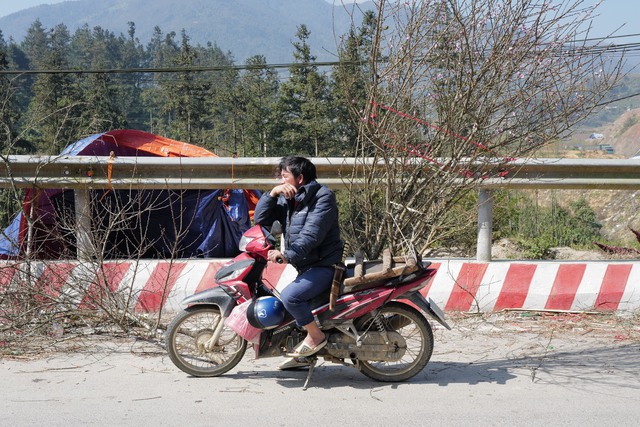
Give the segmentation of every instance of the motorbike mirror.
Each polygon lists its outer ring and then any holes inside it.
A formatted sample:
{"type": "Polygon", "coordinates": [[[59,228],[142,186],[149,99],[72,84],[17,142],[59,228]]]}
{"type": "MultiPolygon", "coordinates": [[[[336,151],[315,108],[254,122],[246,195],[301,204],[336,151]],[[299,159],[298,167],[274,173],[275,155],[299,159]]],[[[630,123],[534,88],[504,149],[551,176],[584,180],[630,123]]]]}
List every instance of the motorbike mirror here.
{"type": "Polygon", "coordinates": [[[278,221],[274,221],[272,225],[270,230],[270,234],[274,236],[278,236],[282,234],[283,232],[281,223],[278,221]]]}

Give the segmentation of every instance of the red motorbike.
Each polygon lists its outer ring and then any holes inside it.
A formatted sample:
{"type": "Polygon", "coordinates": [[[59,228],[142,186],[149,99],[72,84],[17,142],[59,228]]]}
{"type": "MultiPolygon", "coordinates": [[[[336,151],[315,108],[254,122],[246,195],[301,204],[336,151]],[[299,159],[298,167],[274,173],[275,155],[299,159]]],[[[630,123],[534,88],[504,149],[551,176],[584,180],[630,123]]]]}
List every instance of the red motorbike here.
{"type": "MultiPolygon", "coordinates": [[[[336,274],[330,295],[320,297],[312,301],[313,314],[327,337],[328,344],[305,361],[310,367],[306,387],[318,358],[356,368],[372,379],[388,382],[404,381],[421,372],[430,359],[433,348],[433,332],[425,313],[449,330],[443,314],[432,300],[427,301],[420,291],[436,273],[417,257],[390,257],[388,253],[380,260],[362,262],[359,258],[345,266],[342,276],[336,274]]],[[[222,375],[235,367],[243,357],[249,340],[253,343],[256,358],[283,356],[292,351],[304,338],[306,333],[284,309],[278,299],[278,291],[261,278],[267,263],[267,251],[276,247],[281,228],[276,222],[270,229],[257,225],[244,232],[239,245],[242,252],[218,271],[215,277],[216,286],[188,297],[181,302],[185,308],[171,321],[166,332],[166,346],[172,362],[181,370],[196,377],[210,377],[222,375]]]]}

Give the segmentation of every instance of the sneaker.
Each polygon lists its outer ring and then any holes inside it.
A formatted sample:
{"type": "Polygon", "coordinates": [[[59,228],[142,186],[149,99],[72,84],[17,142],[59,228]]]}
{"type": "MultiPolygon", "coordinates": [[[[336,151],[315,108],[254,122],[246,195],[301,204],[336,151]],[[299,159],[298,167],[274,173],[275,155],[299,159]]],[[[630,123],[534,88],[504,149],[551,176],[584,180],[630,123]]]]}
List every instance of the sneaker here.
{"type": "Polygon", "coordinates": [[[284,359],[286,360],[277,366],[279,370],[291,370],[296,369],[307,368],[312,364],[305,358],[297,358],[292,357],[284,359]]]}

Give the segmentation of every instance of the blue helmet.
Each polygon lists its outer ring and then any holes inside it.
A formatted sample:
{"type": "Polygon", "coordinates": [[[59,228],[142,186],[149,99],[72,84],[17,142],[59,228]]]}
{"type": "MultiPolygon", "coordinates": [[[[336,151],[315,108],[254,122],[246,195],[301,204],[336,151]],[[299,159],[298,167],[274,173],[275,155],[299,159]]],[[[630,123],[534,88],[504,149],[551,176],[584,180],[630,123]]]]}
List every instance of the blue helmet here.
{"type": "Polygon", "coordinates": [[[275,297],[271,296],[264,296],[253,300],[250,304],[247,311],[247,318],[250,324],[255,327],[261,329],[272,329],[281,324],[285,317],[285,309],[281,301],[275,297]]]}

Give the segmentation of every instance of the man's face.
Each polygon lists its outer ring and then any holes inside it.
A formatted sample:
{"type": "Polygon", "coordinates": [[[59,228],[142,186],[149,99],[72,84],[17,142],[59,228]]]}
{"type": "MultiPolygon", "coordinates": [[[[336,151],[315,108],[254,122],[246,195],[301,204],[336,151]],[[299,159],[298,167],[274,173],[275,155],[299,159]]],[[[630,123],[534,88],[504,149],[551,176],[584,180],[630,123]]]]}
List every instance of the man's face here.
{"type": "Polygon", "coordinates": [[[296,189],[302,187],[304,178],[302,174],[296,178],[293,173],[292,174],[288,168],[287,169],[283,169],[280,174],[281,182],[281,183],[285,184],[290,184],[296,187],[296,189]]]}

